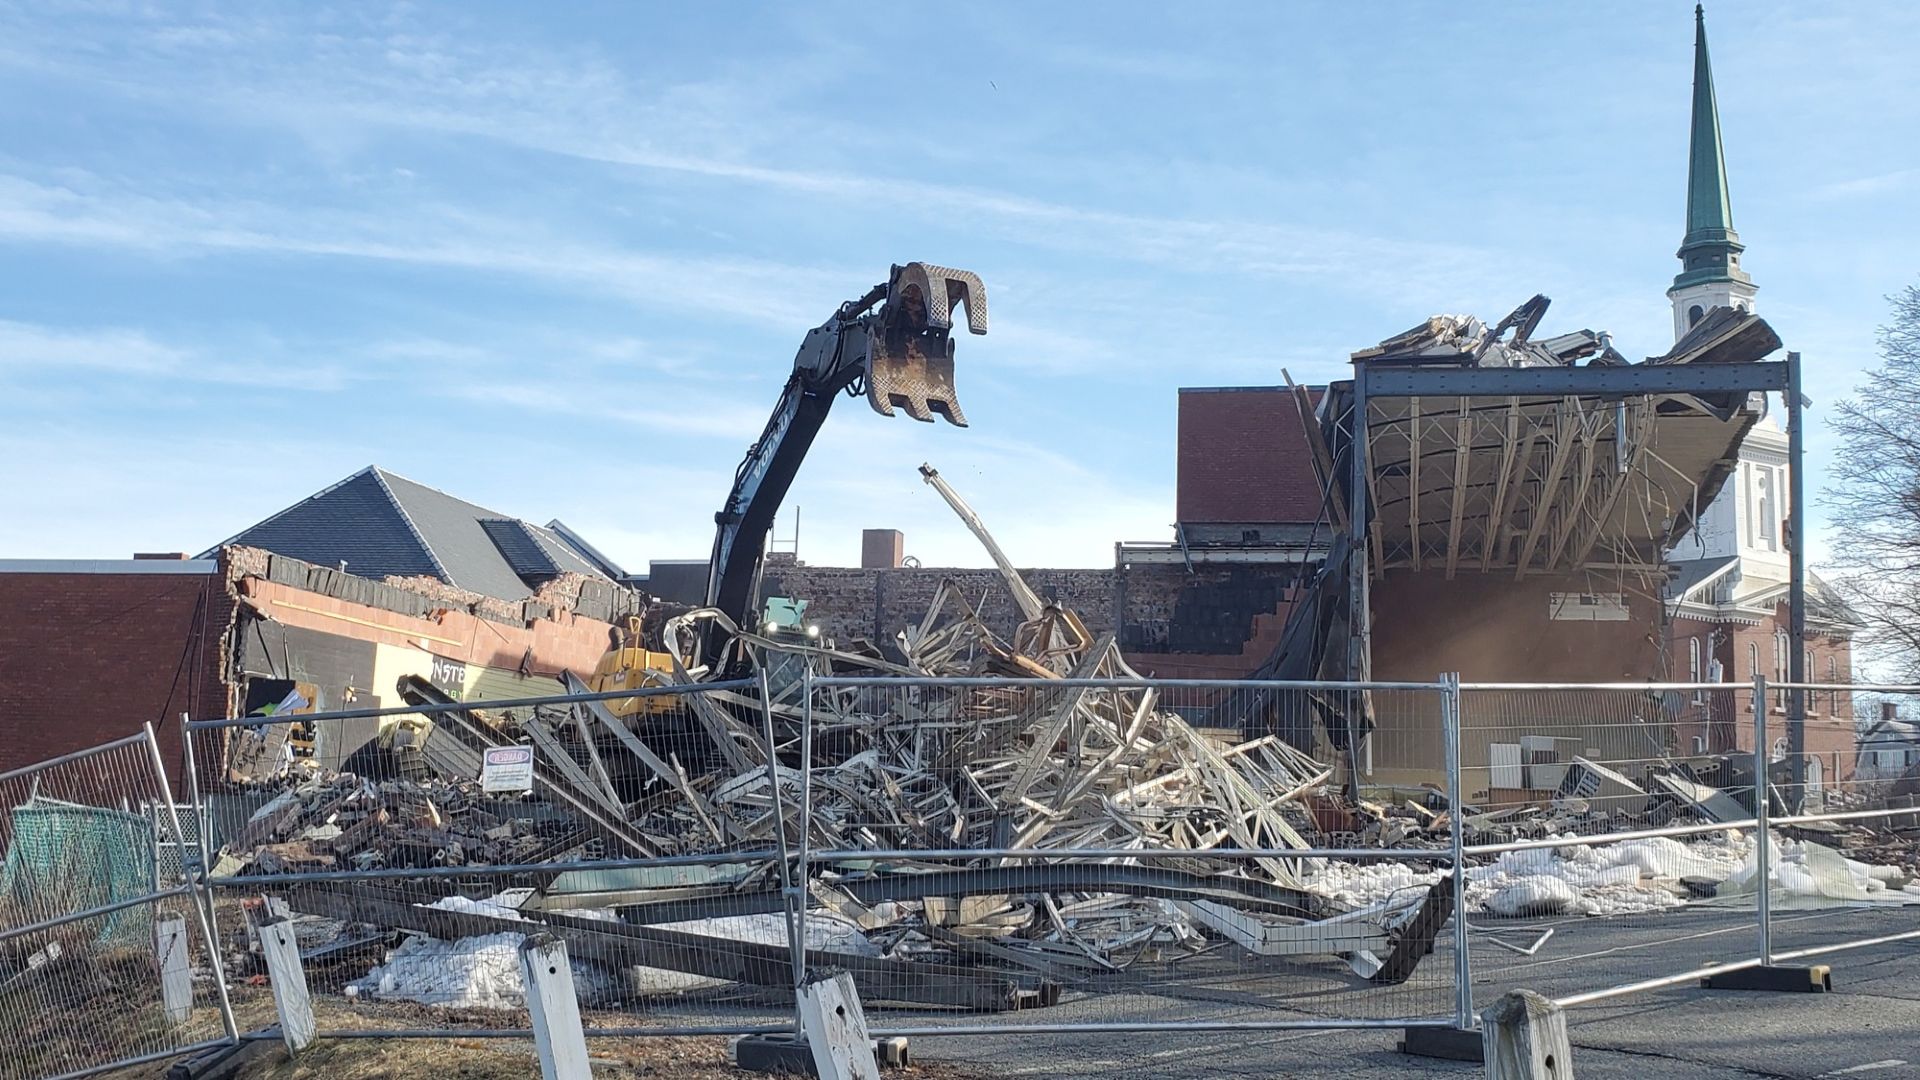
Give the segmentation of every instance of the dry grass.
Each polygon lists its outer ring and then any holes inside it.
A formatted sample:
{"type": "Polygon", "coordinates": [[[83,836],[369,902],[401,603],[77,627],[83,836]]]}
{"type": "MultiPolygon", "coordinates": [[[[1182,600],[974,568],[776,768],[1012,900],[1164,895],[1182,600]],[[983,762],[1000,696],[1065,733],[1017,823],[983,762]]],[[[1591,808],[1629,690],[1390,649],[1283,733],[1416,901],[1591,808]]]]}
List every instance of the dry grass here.
{"type": "MultiPolygon", "coordinates": [[[[400,1080],[429,1076],[435,1080],[521,1080],[539,1073],[530,1041],[510,1038],[457,1039],[323,1039],[291,1060],[280,1043],[263,1046],[233,1080],[400,1080]]],[[[599,1038],[588,1041],[596,1080],[642,1078],[649,1080],[740,1080],[755,1075],[732,1067],[725,1037],[599,1038]]],[[[458,1012],[403,1003],[365,1003],[350,1005],[318,996],[313,1001],[320,1029],[337,1031],[356,1028],[409,1029],[456,1026],[470,1028],[507,1027],[524,1018],[480,1010],[458,1012]]],[[[984,1080],[986,1073],[944,1065],[917,1064],[884,1073],[892,1080],[984,1080]]],[[[234,1006],[242,1026],[259,1027],[273,1020],[271,997],[263,991],[238,990],[234,1006]]],[[[168,1062],[112,1073],[109,1080],[159,1080],[165,1075],[168,1062]]]]}
{"type": "MultiPolygon", "coordinates": [[[[338,1040],[322,1042],[292,1061],[277,1047],[235,1080],[397,1080],[401,1078],[432,1077],[436,1080],[523,1080],[538,1073],[531,1047],[516,1040],[482,1040],[338,1040]]],[[[699,1038],[594,1040],[590,1045],[596,1078],[648,1078],[652,1080],[739,1080],[750,1075],[730,1066],[725,1038],[699,1038]]],[[[944,1067],[915,1065],[886,1075],[917,1080],[954,1080],[981,1075],[944,1067]]]]}

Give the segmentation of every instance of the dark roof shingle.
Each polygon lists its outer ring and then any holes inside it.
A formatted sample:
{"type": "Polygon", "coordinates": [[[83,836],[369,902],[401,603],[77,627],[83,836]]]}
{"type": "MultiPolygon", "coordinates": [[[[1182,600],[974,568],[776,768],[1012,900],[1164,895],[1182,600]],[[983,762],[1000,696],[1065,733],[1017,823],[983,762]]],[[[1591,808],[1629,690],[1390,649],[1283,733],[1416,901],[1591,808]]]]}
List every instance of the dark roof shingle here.
{"type": "Polygon", "coordinates": [[[429,576],[469,591],[510,601],[528,598],[538,585],[566,571],[604,580],[607,576],[549,531],[371,466],[234,536],[224,544],[252,546],[323,566],[336,566],[345,559],[347,573],[370,578],[429,576]]]}

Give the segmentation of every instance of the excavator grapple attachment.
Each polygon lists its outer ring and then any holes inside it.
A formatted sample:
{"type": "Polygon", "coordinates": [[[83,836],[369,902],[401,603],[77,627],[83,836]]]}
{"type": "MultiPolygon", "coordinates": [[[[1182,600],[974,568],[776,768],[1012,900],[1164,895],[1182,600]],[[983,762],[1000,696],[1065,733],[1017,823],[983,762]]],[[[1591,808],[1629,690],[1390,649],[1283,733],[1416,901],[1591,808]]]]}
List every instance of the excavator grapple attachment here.
{"type": "Polygon", "coordinates": [[[986,289],[977,274],[918,262],[893,267],[879,324],[871,341],[864,376],[870,404],[881,415],[892,416],[897,406],[916,420],[931,422],[936,412],[958,427],[967,423],[957,399],[954,383],[954,345],[950,335],[955,304],[964,307],[971,333],[986,334],[988,326],[986,289]]]}

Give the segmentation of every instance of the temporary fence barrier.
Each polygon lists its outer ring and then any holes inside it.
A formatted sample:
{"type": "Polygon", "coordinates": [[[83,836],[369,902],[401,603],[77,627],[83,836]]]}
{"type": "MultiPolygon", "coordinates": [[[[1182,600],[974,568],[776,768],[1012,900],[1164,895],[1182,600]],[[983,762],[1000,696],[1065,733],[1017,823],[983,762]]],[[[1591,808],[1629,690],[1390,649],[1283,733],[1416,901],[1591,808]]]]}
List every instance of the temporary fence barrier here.
{"type": "Polygon", "coordinates": [[[261,1030],[276,1015],[269,992],[221,966],[220,949],[259,964],[263,924],[291,915],[320,1037],[525,1037],[533,1028],[516,964],[519,942],[536,930],[565,942],[588,1036],[794,1033],[798,985],[831,969],[851,974],[876,1036],[1474,1026],[1476,1000],[1524,986],[1571,1005],[1680,984],[1702,975],[1920,939],[1905,875],[1920,865],[1920,779],[1829,762],[1796,768],[1786,749],[1831,753],[1805,703],[1853,702],[1920,693],[1920,688],[1693,684],[1278,683],[1257,681],[819,676],[803,667],[727,682],[465,704],[415,686],[409,706],[186,722],[187,803],[174,803],[149,734],[4,776],[0,1021],[26,1036],[63,1003],[18,996],[70,992],[82,1016],[112,1000],[80,981],[34,980],[39,968],[82,951],[108,965],[131,949],[174,978],[145,935],[163,922],[203,974],[184,1025],[105,1029],[7,1062],[0,1076],[74,1075],[261,1030]],[[84,890],[50,899],[54,857],[111,867],[84,890]]]}
{"type": "MultiPolygon", "coordinates": [[[[1106,679],[932,679],[827,677],[810,679],[801,817],[811,823],[799,856],[808,928],[861,929],[866,942],[940,966],[922,973],[918,996],[950,995],[963,1012],[907,1015],[869,1008],[869,1022],[882,1034],[955,1035],[1001,1032],[1245,1029],[1452,1024],[1456,1018],[1455,954],[1443,927],[1451,911],[1450,844],[1414,823],[1361,817],[1328,790],[1374,790],[1367,754],[1407,756],[1410,744],[1442,745],[1447,712],[1444,685],[1106,679]],[[1016,1018],[980,1014],[1045,1004],[1016,1018]]],[[[1443,822],[1454,807],[1445,788],[1427,791],[1419,812],[1443,822]]]]}
{"type": "Polygon", "coordinates": [[[1821,963],[1847,952],[1920,940],[1920,767],[1920,751],[1907,720],[1920,704],[1920,687],[1908,685],[1772,683],[1766,733],[1772,783],[1777,862],[1773,903],[1769,906],[1766,960],[1776,964],[1821,963]]]}
{"type": "MultiPolygon", "coordinates": [[[[1153,680],[831,679],[802,670],[792,676],[622,694],[573,694],[470,705],[417,694],[414,706],[189,722],[190,775],[222,844],[209,880],[225,935],[234,941],[281,906],[377,929],[363,938],[309,943],[308,965],[346,964],[358,1012],[317,1018],[321,1035],[366,1031],[371,1003],[394,997],[447,1008],[496,1007],[488,1025],[524,1026],[510,958],[525,919],[565,931],[590,1032],[761,1032],[793,1030],[793,987],[815,970],[851,970],[876,1030],[1007,1030],[1015,1010],[1022,1029],[1134,1030],[1145,1007],[1184,999],[1191,1024],[1227,1027],[1438,1026],[1458,1022],[1447,839],[1420,826],[1388,834],[1322,789],[1374,790],[1372,765],[1342,749],[1357,733],[1367,753],[1446,744],[1445,684],[1293,684],[1153,680]],[[475,792],[487,748],[511,744],[532,750],[530,796],[475,792]],[[1364,731],[1340,717],[1364,706],[1377,717],[1364,731]],[[997,925],[983,935],[968,927],[983,911],[997,925]],[[1067,757],[1047,760],[1062,738],[1074,742],[1067,757]],[[640,968],[666,949],[673,966],[640,968]],[[423,936],[395,946],[393,929],[423,936]]],[[[1439,788],[1422,794],[1421,813],[1444,823],[1454,805],[1439,788]]]]}
{"type": "Polygon", "coordinates": [[[1751,687],[1717,684],[1551,686],[1520,684],[1469,684],[1461,687],[1463,798],[1469,807],[1460,830],[1468,857],[1463,894],[1473,965],[1472,988],[1483,1002],[1520,987],[1554,996],[1622,985],[1751,953],[1758,945],[1756,894],[1751,884],[1753,822],[1751,757],[1724,752],[1750,711],[1751,687]]]}
{"type": "Polygon", "coordinates": [[[163,876],[159,852],[184,844],[182,828],[151,728],[132,736],[0,775],[0,1011],[0,1078],[79,1077],[214,1045],[236,1035],[221,962],[192,886],[177,876],[163,876]]]}
{"type": "Polygon", "coordinates": [[[416,1014],[382,1012],[384,1002],[430,1006],[448,1021],[433,1034],[526,1034],[530,1028],[518,947],[536,928],[565,940],[588,1034],[737,1034],[792,1031],[794,979],[778,881],[786,867],[774,850],[718,826],[712,803],[764,801],[768,756],[757,681],[737,680],[683,688],[557,695],[470,704],[435,698],[425,686],[408,706],[189,722],[185,727],[194,784],[224,842],[207,879],[228,940],[257,958],[257,926],[277,915],[317,917],[328,934],[339,924],[364,930],[301,940],[301,966],[330,985],[314,999],[318,1036],[397,1037],[418,1033],[416,1014]],[[773,895],[772,908],[715,918],[673,897],[711,891],[773,895]],[[692,780],[724,761],[761,780],[761,793],[696,791],[692,780]]]}
{"type": "Polygon", "coordinates": [[[1463,687],[1463,751],[1477,761],[1467,769],[1466,799],[1494,805],[1493,815],[1469,813],[1467,907],[1477,943],[1504,927],[1558,935],[1552,955],[1516,957],[1508,950],[1476,949],[1474,984],[1494,992],[1522,985],[1548,993],[1566,1007],[1724,976],[1745,969],[1800,963],[1839,953],[1920,938],[1920,888],[1908,887],[1920,864],[1912,804],[1896,777],[1859,775],[1852,700],[1867,694],[1903,696],[1916,688],[1770,683],[1758,675],[1749,683],[1547,686],[1476,684],[1463,687]],[[1508,779],[1543,767],[1559,785],[1535,786],[1504,805],[1532,808],[1522,821],[1501,807],[1508,779]],[[1522,750],[1583,746],[1584,754],[1542,754],[1515,762],[1508,745],[1532,737],[1522,750]],[[1515,908],[1522,898],[1541,905],[1531,926],[1515,908]],[[1509,894],[1504,912],[1495,895],[1474,887],[1476,878],[1509,894]],[[1502,824],[1508,836],[1475,835],[1472,826],[1502,824]]]}

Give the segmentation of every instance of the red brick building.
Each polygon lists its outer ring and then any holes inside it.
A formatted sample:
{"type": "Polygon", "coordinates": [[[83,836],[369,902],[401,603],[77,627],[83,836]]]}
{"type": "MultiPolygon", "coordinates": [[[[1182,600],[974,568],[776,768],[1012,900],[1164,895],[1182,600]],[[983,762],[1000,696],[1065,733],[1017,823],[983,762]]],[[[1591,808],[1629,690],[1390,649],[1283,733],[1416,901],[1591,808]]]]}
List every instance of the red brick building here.
{"type": "MultiPolygon", "coordinates": [[[[1666,641],[1674,680],[1726,683],[1745,688],[1757,675],[1775,683],[1788,681],[1791,644],[1785,583],[1746,575],[1754,570],[1737,557],[1676,563],[1677,574],[1668,591],[1669,631],[1666,641]]],[[[1816,691],[1805,696],[1805,746],[1809,785],[1851,780],[1857,764],[1857,728],[1852,695],[1843,691],[1816,691]]],[[[1858,623],[1841,599],[1815,577],[1808,582],[1808,615],[1804,662],[1809,682],[1844,684],[1852,680],[1851,637],[1858,623]]],[[[1753,751],[1754,724],[1748,694],[1694,694],[1676,730],[1681,754],[1707,755],[1753,751]]],[[[1789,748],[1786,693],[1769,694],[1770,757],[1783,760],[1789,748]]]]}
{"type": "Polygon", "coordinates": [[[0,770],[15,768],[139,731],[143,723],[153,723],[167,761],[179,760],[181,714],[201,716],[225,712],[228,696],[218,661],[222,639],[235,609],[215,560],[192,560],[164,558],[0,562],[0,770]]]}

